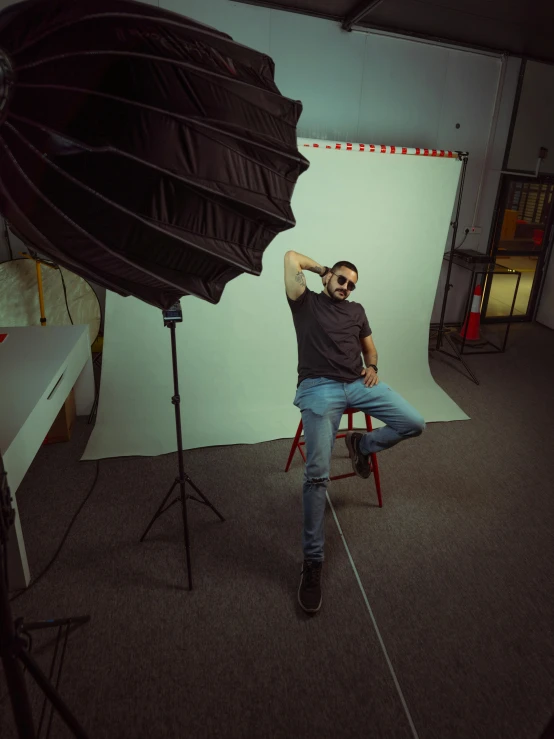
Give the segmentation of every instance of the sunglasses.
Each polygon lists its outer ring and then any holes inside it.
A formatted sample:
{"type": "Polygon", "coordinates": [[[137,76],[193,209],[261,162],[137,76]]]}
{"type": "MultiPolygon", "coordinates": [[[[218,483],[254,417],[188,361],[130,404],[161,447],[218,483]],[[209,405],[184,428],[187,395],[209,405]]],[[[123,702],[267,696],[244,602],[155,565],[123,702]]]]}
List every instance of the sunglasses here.
{"type": "Polygon", "coordinates": [[[345,283],[348,283],[347,288],[351,293],[354,289],[355,291],[356,286],[354,282],[347,280],[346,276],[340,275],[335,274],[337,273],[331,273],[334,274],[337,278],[338,284],[341,286],[345,285],[345,283]]]}

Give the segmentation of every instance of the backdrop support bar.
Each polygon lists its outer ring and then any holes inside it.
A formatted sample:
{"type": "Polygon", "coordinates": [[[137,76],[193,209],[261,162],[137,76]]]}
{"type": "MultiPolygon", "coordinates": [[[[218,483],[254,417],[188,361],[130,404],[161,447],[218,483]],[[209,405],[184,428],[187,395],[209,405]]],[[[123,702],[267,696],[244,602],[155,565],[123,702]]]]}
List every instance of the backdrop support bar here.
{"type": "Polygon", "coordinates": [[[449,254],[448,266],[440,319],[437,335],[436,346],[430,351],[438,351],[448,356],[461,362],[467,372],[475,384],[479,385],[479,380],[466,363],[446,332],[445,325],[445,315],[449,292],[452,286],[450,282],[454,253],[458,231],[461,206],[468,160],[468,154],[463,154],[459,156],[462,161],[462,169],[460,179],[455,218],[451,224],[452,228],[451,246],[449,254]],[[442,348],[443,338],[446,338],[454,353],[447,352],[442,348]]]}
{"type": "Polygon", "coordinates": [[[342,24],[342,29],[348,32],[352,32],[352,27],[364,18],[383,2],[383,0],[363,0],[354,6],[351,12],[346,15],[342,24]]]}

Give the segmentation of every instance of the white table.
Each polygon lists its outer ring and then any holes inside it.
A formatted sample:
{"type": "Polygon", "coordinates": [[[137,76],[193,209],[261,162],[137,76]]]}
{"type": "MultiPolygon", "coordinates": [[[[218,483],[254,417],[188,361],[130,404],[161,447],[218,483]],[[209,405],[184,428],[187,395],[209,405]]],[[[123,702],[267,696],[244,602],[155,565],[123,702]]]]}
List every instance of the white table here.
{"type": "Polygon", "coordinates": [[[0,346],[0,447],[16,514],[15,526],[11,529],[8,549],[10,588],[15,590],[29,585],[30,577],[16,495],[21,482],[69,393],[74,387],[77,415],[88,415],[93,405],[95,391],[88,325],[73,326],[15,327],[0,328],[0,333],[7,333],[8,337],[0,346]]]}

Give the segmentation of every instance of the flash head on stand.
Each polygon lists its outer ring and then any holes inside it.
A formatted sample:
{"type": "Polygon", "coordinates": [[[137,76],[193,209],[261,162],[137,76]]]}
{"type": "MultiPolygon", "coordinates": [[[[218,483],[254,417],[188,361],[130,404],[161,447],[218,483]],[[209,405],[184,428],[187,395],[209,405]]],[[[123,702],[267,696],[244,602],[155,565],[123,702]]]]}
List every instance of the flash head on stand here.
{"type": "Polygon", "coordinates": [[[163,315],[164,323],[164,327],[171,323],[182,322],[182,311],[180,301],[176,301],[170,308],[162,311],[163,315]]]}

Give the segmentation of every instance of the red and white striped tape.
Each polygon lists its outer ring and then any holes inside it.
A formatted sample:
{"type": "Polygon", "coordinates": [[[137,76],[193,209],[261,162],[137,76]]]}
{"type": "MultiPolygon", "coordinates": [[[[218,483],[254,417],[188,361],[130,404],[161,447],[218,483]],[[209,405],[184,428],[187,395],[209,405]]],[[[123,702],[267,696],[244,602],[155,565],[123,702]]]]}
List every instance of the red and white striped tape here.
{"type": "Polygon", "coordinates": [[[299,139],[298,142],[301,147],[317,148],[321,149],[338,150],[375,153],[408,155],[443,158],[458,158],[459,153],[454,151],[410,147],[392,146],[368,144],[355,144],[346,142],[334,143],[322,141],[310,141],[303,139],[299,139]]]}

